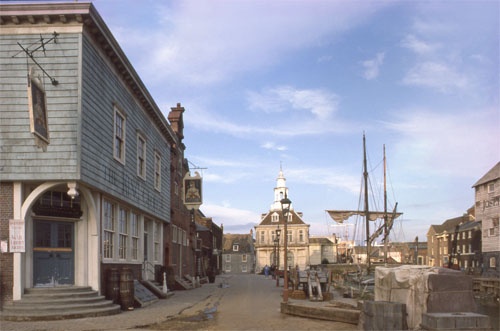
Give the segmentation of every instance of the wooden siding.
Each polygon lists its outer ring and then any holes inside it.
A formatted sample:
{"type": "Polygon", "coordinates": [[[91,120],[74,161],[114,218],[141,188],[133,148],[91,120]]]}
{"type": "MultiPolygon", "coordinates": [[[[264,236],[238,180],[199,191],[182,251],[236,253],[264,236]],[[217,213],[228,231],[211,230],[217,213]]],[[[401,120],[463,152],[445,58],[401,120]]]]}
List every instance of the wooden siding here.
{"type": "Polygon", "coordinates": [[[482,184],[476,187],[475,197],[476,203],[476,220],[482,221],[482,253],[491,252],[500,252],[500,235],[498,226],[494,227],[493,223],[494,218],[498,219],[500,216],[500,205],[496,202],[500,193],[500,179],[495,179],[495,180],[482,184]],[[494,188],[493,192],[488,192],[488,185],[494,184],[494,188]],[[494,232],[492,235],[489,231],[494,228],[494,232]]]}
{"type": "Polygon", "coordinates": [[[110,67],[109,63],[95,47],[91,40],[84,34],[82,53],[82,96],[81,177],[83,181],[113,196],[118,196],[123,200],[164,220],[170,220],[170,146],[165,138],[128,89],[117,73],[110,67]],[[126,117],[125,160],[124,164],[116,160],[113,155],[114,125],[114,107],[115,103],[126,117]],[[146,181],[137,175],[137,132],[141,132],[146,139],[146,181]],[[154,187],[154,155],[156,151],[161,155],[161,190],[159,193],[154,187]]]}
{"type": "MultiPolygon", "coordinates": [[[[57,43],[48,43],[45,47],[45,53],[41,50],[34,52],[35,59],[47,72],[60,83],[56,86],[52,85],[50,79],[43,75],[42,71],[23,52],[18,43],[33,50],[37,47],[37,43],[40,39],[40,34],[18,34],[16,35],[0,35],[0,179],[10,181],[18,180],[22,181],[37,180],[78,180],[77,148],[77,135],[76,131],[78,116],[77,110],[78,100],[78,34],[60,34],[57,38],[57,43]],[[46,93],[48,122],[50,137],[50,143],[45,151],[36,146],[34,137],[30,130],[30,122],[27,87],[29,67],[35,67],[36,71],[40,76],[46,93]]],[[[50,34],[42,34],[46,40],[53,36],[50,34]]]]}

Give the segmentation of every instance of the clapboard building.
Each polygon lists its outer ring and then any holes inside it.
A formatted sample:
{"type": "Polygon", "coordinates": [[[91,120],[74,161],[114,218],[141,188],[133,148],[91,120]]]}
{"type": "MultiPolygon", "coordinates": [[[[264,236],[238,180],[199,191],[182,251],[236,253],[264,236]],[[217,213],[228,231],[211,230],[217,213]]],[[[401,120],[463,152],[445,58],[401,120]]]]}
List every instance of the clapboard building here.
{"type": "MultiPolygon", "coordinates": [[[[500,232],[499,228],[500,210],[500,162],[498,162],[473,185],[475,192],[475,211],[476,221],[481,223],[482,238],[481,242],[482,258],[483,276],[495,278],[500,278],[500,232]]],[[[497,284],[497,296],[499,290],[497,284]]]]}
{"type": "MultiPolygon", "coordinates": [[[[102,293],[106,290],[106,275],[111,270],[129,268],[136,279],[152,279],[158,266],[171,263],[173,259],[187,259],[175,263],[188,266],[178,272],[194,271],[193,243],[196,230],[194,226],[174,232],[180,246],[175,249],[164,244],[166,233],[171,234],[171,151],[176,150],[183,152],[181,137],[175,133],[100,16],[91,3],[0,4],[0,153],[0,233],[2,245],[1,264],[1,299],[3,303],[21,299],[26,288],[67,285],[88,286],[102,293]]],[[[185,173],[180,155],[179,172],[185,173]]],[[[187,222],[189,227],[189,213],[182,211],[187,222]]],[[[179,221],[178,227],[184,227],[185,221],[179,221]]]]}

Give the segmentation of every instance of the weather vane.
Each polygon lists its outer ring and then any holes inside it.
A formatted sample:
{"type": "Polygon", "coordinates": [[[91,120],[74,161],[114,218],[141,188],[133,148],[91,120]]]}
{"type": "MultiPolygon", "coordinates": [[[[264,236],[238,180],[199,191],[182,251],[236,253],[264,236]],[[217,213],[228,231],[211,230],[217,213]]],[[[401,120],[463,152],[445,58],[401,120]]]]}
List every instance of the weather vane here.
{"type": "Polygon", "coordinates": [[[42,49],[45,56],[45,46],[51,42],[57,43],[57,37],[59,34],[54,31],[51,38],[46,40],[40,33],[40,39],[36,42],[26,47],[25,47],[18,42],[17,43],[23,51],[20,51],[11,57],[15,57],[22,52],[24,52],[40,69],[51,81],[52,85],[56,86],[59,82],[54,78],[48,74],[44,68],[36,61],[34,54],[38,50],[42,49]],[[29,48],[33,46],[37,46],[32,50],[29,48]]]}

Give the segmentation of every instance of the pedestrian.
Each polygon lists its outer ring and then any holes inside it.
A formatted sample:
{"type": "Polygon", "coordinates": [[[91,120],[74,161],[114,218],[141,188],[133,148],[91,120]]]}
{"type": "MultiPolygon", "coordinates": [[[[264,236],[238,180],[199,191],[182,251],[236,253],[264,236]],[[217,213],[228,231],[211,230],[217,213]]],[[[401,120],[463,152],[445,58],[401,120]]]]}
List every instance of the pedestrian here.
{"type": "Polygon", "coordinates": [[[269,266],[266,264],[264,268],[265,279],[266,278],[268,278],[269,274],[269,266]]]}

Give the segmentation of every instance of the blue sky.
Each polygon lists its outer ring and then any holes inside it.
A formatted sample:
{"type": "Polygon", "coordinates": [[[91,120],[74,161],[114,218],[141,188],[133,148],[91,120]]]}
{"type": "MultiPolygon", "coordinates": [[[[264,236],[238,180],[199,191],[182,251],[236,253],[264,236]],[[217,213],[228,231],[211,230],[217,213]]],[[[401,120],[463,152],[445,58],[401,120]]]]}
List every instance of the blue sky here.
{"type": "Polygon", "coordinates": [[[500,160],[499,73],[499,1],[244,1],[160,1],[94,0],[94,4],[165,115],[179,101],[185,108],[185,132],[186,156],[194,166],[200,167],[204,182],[204,202],[201,209],[228,233],[246,233],[260,222],[260,215],[269,211],[281,163],[295,211],[302,212],[313,236],[344,232],[325,214],[327,209],[355,209],[359,208],[362,176],[362,135],[366,134],[370,184],[378,200],[369,204],[383,208],[381,189],[383,144],[387,153],[389,209],[398,201],[398,211],[405,213],[395,224],[392,240],[411,241],[417,236],[423,241],[429,226],[461,215],[474,204],[474,192],[471,186],[500,160]]]}

